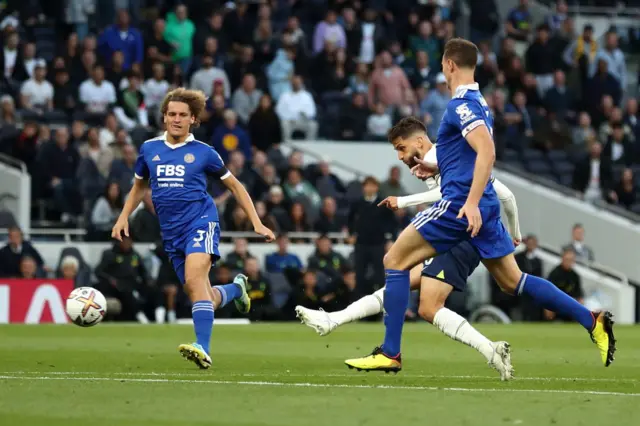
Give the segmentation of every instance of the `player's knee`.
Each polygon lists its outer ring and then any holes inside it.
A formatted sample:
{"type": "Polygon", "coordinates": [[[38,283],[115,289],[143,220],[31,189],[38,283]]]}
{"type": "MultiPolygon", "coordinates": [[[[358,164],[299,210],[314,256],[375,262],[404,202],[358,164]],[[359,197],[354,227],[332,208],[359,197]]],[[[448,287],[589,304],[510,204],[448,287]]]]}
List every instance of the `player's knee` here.
{"type": "Polygon", "coordinates": [[[522,274],[521,272],[517,274],[507,274],[499,279],[497,282],[501,290],[505,293],[510,295],[514,295],[520,280],[522,274]]]}
{"type": "Polygon", "coordinates": [[[400,269],[401,265],[401,259],[390,251],[384,255],[383,262],[385,269],[396,269],[396,270],[400,269]]]}
{"type": "Polygon", "coordinates": [[[173,285],[169,285],[164,287],[164,294],[165,294],[167,298],[172,298],[176,296],[178,291],[177,286],[173,285]]]}
{"type": "Polygon", "coordinates": [[[432,324],[436,313],[439,309],[435,303],[425,301],[421,301],[418,311],[419,316],[426,321],[432,324]]]}

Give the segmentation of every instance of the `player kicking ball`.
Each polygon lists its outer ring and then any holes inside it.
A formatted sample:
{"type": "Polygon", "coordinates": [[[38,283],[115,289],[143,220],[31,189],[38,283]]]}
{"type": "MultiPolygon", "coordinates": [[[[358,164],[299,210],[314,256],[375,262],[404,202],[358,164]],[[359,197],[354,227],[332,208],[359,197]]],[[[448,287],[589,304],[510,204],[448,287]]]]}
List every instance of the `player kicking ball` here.
{"type": "MultiPolygon", "coordinates": [[[[510,345],[506,342],[493,342],[480,333],[460,315],[444,307],[445,301],[451,291],[464,291],[468,277],[479,264],[481,259],[476,250],[467,242],[462,242],[451,250],[411,269],[410,276],[411,290],[422,288],[419,309],[420,316],[451,338],[474,348],[484,356],[490,366],[499,372],[502,380],[510,380],[513,376],[514,371],[511,364],[510,345]],[[446,283],[450,292],[443,292],[444,298],[437,301],[425,300],[428,288],[446,283]]],[[[331,313],[319,310],[312,310],[299,306],[295,308],[297,315],[303,323],[312,328],[323,337],[339,326],[378,314],[383,311],[384,288],[351,304],[343,310],[331,313]]],[[[404,197],[388,197],[379,204],[394,210],[424,203],[433,203],[442,199],[437,178],[427,180],[428,191],[404,197]]],[[[519,227],[517,207],[513,193],[503,184],[496,179],[492,178],[499,199],[505,210],[508,231],[514,238],[514,245],[520,244],[521,234],[519,227]]],[[[415,138],[411,147],[405,151],[401,160],[410,166],[414,157],[422,158],[429,164],[437,165],[436,147],[426,138],[415,138]]],[[[402,365],[398,362],[384,371],[399,371],[402,365]]]]}
{"type": "Polygon", "coordinates": [[[237,275],[232,284],[211,287],[208,276],[213,263],[220,258],[218,247],[220,237],[219,216],[215,205],[207,190],[207,175],[220,179],[237,200],[250,219],[256,233],[262,236],[269,242],[275,239],[273,232],[261,223],[251,199],[244,187],[227,169],[218,153],[207,144],[194,139],[189,129],[199,124],[199,117],[205,107],[205,97],[202,92],[178,88],[165,95],[161,108],[166,131],[162,136],[146,141],[141,147],[135,166],[135,181],[120,215],[112,231],[112,237],[121,241],[123,235],[129,236],[128,217],[141,201],[147,188],[151,189],[153,203],[160,223],[165,251],[169,257],[176,273],[192,303],[192,313],[196,342],[179,346],[180,354],[204,370],[211,366],[210,345],[215,309],[222,307],[233,301],[240,312],[248,313],[250,309],[250,299],[246,290],[247,278],[243,275],[237,275]]]}
{"type": "MultiPolygon", "coordinates": [[[[438,163],[441,179],[442,200],[415,216],[410,225],[405,228],[384,258],[386,280],[384,297],[385,335],[383,344],[367,356],[346,361],[349,366],[362,370],[387,370],[392,367],[399,371],[401,367],[401,339],[405,312],[408,307],[411,269],[426,260],[447,252],[465,240],[472,245],[503,291],[517,296],[525,294],[542,307],[575,320],[587,330],[598,349],[604,366],[609,366],[614,359],[615,345],[611,312],[592,312],[545,279],[522,273],[515,261],[513,243],[501,221],[499,200],[490,179],[495,158],[495,149],[493,139],[493,117],[474,80],[478,51],[473,43],[456,37],[446,43],[442,60],[443,72],[452,94],[438,131],[438,163]]],[[[401,157],[414,138],[425,138],[424,124],[411,116],[397,123],[389,132],[389,140],[401,157]]],[[[431,280],[427,288],[422,287],[424,300],[438,303],[450,293],[449,285],[431,280]]],[[[419,177],[426,177],[435,170],[421,159],[415,158],[414,172],[419,177]]]]}

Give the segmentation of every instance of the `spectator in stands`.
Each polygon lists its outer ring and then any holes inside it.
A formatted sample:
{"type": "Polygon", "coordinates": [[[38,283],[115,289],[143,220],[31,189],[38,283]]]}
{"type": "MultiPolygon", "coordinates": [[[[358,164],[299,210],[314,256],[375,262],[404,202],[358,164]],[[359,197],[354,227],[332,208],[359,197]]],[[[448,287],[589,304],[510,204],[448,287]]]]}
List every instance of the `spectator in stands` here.
{"type": "MultiPolygon", "coordinates": [[[[151,191],[146,191],[143,200],[143,208],[136,210],[130,219],[131,237],[137,242],[145,242],[149,243],[158,241],[161,237],[160,225],[153,204],[151,196],[151,191]]],[[[161,243],[158,247],[162,247],[161,243]]]]}
{"type": "Polygon", "coordinates": [[[27,257],[35,260],[38,269],[45,271],[43,259],[39,253],[31,243],[25,240],[22,231],[18,226],[13,226],[8,229],[8,243],[0,251],[0,277],[8,278],[20,275],[20,263],[22,258],[27,257]]]}
{"type": "Polygon", "coordinates": [[[618,164],[622,164],[628,167],[632,165],[634,158],[633,146],[628,135],[625,134],[623,123],[619,121],[617,121],[612,124],[612,132],[608,139],[603,151],[603,156],[608,157],[614,165],[618,164]]]}
{"type": "Polygon", "coordinates": [[[79,154],[75,147],[69,145],[69,130],[65,127],[60,127],[55,132],[55,140],[45,144],[40,151],[39,163],[46,185],[53,191],[53,197],[57,211],[61,213],[61,219],[63,223],[68,224],[75,221],[75,216],[79,213],[81,208],[75,179],[77,170],[80,160],[79,154]]]}
{"type": "Polygon", "coordinates": [[[501,28],[500,21],[500,14],[495,0],[476,0],[468,3],[470,11],[469,23],[470,29],[470,39],[475,43],[487,40],[491,41],[501,28]]]}
{"type": "Polygon", "coordinates": [[[449,90],[447,87],[446,79],[443,73],[438,73],[435,79],[435,88],[429,91],[428,96],[420,103],[420,111],[424,118],[425,123],[427,123],[427,130],[430,137],[435,139],[442,118],[446,110],[447,105],[451,97],[449,90]]]}
{"type": "Polygon", "coordinates": [[[612,201],[629,209],[636,203],[636,193],[637,187],[634,178],[633,170],[629,168],[625,168],[622,174],[621,179],[618,183],[615,190],[615,197],[612,197],[612,201]]]}
{"type": "Polygon", "coordinates": [[[299,257],[295,254],[288,251],[289,240],[286,234],[279,234],[276,241],[278,247],[277,251],[267,255],[265,259],[266,271],[272,273],[278,273],[283,272],[288,269],[301,270],[303,269],[303,265],[299,257]]]}
{"type": "Polygon", "coordinates": [[[148,127],[149,123],[148,112],[145,104],[144,95],[141,89],[142,77],[138,72],[132,71],[127,72],[127,87],[118,92],[117,103],[114,112],[119,122],[123,128],[130,131],[137,127],[148,127]]]}
{"type": "Polygon", "coordinates": [[[614,128],[618,123],[623,128],[623,132],[626,138],[630,141],[634,141],[634,134],[630,126],[627,126],[624,122],[624,118],[623,113],[621,108],[615,107],[611,109],[610,113],[606,122],[602,123],[599,129],[598,134],[599,140],[607,142],[614,132],[614,128]]]}
{"type": "Polygon", "coordinates": [[[296,57],[296,52],[294,48],[289,47],[285,47],[278,50],[273,61],[267,66],[266,71],[269,87],[269,91],[274,100],[278,101],[282,94],[291,91],[292,86],[291,77],[294,72],[294,61],[296,57]]]}
{"type": "Polygon", "coordinates": [[[251,300],[251,310],[249,313],[249,317],[252,321],[269,320],[277,319],[277,312],[273,308],[271,302],[271,290],[272,286],[270,281],[260,270],[258,260],[254,258],[248,258],[244,266],[244,273],[248,276],[247,288],[247,292],[251,300]]]}
{"type": "Polygon", "coordinates": [[[583,29],[582,35],[576,38],[567,48],[564,53],[564,60],[568,66],[578,71],[582,83],[583,85],[587,77],[592,63],[596,63],[595,58],[599,48],[597,42],[593,36],[593,26],[590,24],[586,24],[583,29]]]}
{"type": "Polygon", "coordinates": [[[290,140],[294,131],[300,131],[304,133],[306,139],[315,140],[318,129],[318,124],[316,120],[316,106],[312,96],[304,87],[302,79],[298,74],[292,77],[292,90],[283,93],[278,100],[275,110],[281,121],[282,131],[284,140],[290,140]]]}
{"type": "Polygon", "coordinates": [[[386,141],[387,133],[392,126],[392,121],[391,116],[383,103],[379,102],[375,107],[373,113],[367,118],[367,138],[379,141],[386,141]]]}
{"type": "Polygon", "coordinates": [[[309,269],[303,273],[301,280],[301,285],[297,287],[296,301],[296,305],[304,306],[304,307],[317,310],[324,307],[318,287],[318,282],[317,271],[309,269]]]}
{"type": "Polygon", "coordinates": [[[591,247],[590,247],[584,243],[584,239],[585,231],[583,225],[578,223],[573,226],[572,231],[572,241],[562,249],[565,250],[573,250],[576,259],[583,262],[593,262],[595,259],[594,253],[591,247]]]}
{"type": "Polygon", "coordinates": [[[254,111],[249,120],[248,127],[253,145],[259,150],[267,152],[273,147],[277,147],[282,141],[282,129],[280,120],[273,107],[271,97],[267,94],[263,94],[260,99],[258,108],[254,111]]]}
{"type": "Polygon", "coordinates": [[[584,200],[591,202],[607,198],[612,186],[612,167],[610,158],[602,155],[602,145],[598,142],[594,142],[591,146],[589,154],[577,164],[574,170],[573,181],[572,185],[574,189],[580,192],[584,200]]]}
{"type": "Polygon", "coordinates": [[[513,103],[507,105],[504,111],[508,114],[513,114],[513,118],[511,126],[507,129],[507,136],[515,140],[523,140],[523,138],[529,138],[533,137],[533,123],[532,118],[526,106],[527,101],[526,96],[523,91],[517,90],[513,96],[513,103]]]}
{"type": "Polygon", "coordinates": [[[544,96],[544,106],[547,111],[555,113],[559,120],[564,121],[567,119],[575,119],[575,112],[573,111],[574,101],[574,94],[566,87],[566,80],[564,72],[560,70],[556,70],[553,74],[553,85],[546,92],[544,96]]]}
{"type": "Polygon", "coordinates": [[[248,124],[251,116],[256,110],[260,104],[263,93],[262,91],[256,88],[256,78],[251,74],[246,74],[243,78],[241,87],[238,87],[233,94],[231,102],[232,107],[239,117],[241,124],[246,125],[248,124]]]}
{"type": "Polygon", "coordinates": [[[33,77],[27,80],[23,83],[20,91],[22,108],[39,113],[50,111],[53,109],[53,104],[54,92],[52,84],[46,80],[46,63],[44,59],[38,59],[35,64],[33,77]]]}
{"type": "Polygon", "coordinates": [[[37,264],[34,258],[28,256],[24,256],[20,258],[19,269],[19,274],[12,278],[31,280],[38,278],[38,271],[37,264]]]}
{"type": "Polygon", "coordinates": [[[107,185],[104,195],[99,198],[93,207],[90,220],[93,235],[91,240],[96,241],[109,241],[112,228],[119,215],[123,205],[123,196],[119,186],[116,182],[112,182],[107,185]]]}
{"type": "Polygon", "coordinates": [[[277,221],[279,229],[284,230],[291,228],[291,221],[288,212],[289,208],[284,196],[284,192],[281,186],[277,185],[274,185],[270,187],[267,197],[267,207],[269,212],[277,221]]]}
{"type": "Polygon", "coordinates": [[[244,269],[246,261],[251,258],[255,257],[249,253],[248,248],[248,241],[244,238],[237,238],[234,242],[234,250],[225,257],[225,262],[232,270],[236,271],[240,271],[244,269]]]}
{"type": "Polygon", "coordinates": [[[383,182],[380,186],[380,197],[385,198],[391,196],[397,197],[407,195],[408,193],[401,183],[401,170],[399,166],[392,166],[389,170],[389,175],[386,181],[383,182]]]}
{"type": "MultiPolygon", "coordinates": [[[[511,10],[508,15],[505,23],[505,27],[507,36],[512,38],[520,44],[524,44],[528,41],[532,28],[532,17],[528,7],[528,0],[520,0],[519,5],[511,10]]],[[[519,50],[524,50],[524,48],[519,48],[519,50]]]]}
{"type": "Polygon", "coordinates": [[[98,41],[98,48],[104,61],[110,62],[113,56],[113,53],[117,51],[122,52],[124,59],[123,65],[125,70],[129,70],[133,64],[141,65],[143,61],[144,50],[143,39],[139,30],[130,26],[130,17],[128,11],[124,9],[120,9],[117,14],[117,19],[116,24],[106,29],[101,35],[98,41]]]}
{"type": "Polygon", "coordinates": [[[566,0],[559,0],[555,2],[555,10],[548,15],[546,19],[546,22],[552,32],[556,32],[560,31],[564,22],[568,17],[568,8],[566,0]]]}
{"type": "Polygon", "coordinates": [[[358,62],[356,66],[355,72],[350,75],[349,79],[348,88],[344,91],[349,94],[359,93],[365,96],[369,93],[369,69],[368,64],[362,62],[358,62]]]}
{"type": "Polygon", "coordinates": [[[407,90],[412,88],[403,70],[398,66],[393,63],[393,59],[389,51],[382,51],[379,57],[379,65],[374,70],[371,77],[369,85],[369,94],[368,99],[370,106],[375,106],[378,102],[382,102],[386,107],[396,107],[404,104],[407,90]]]}
{"type": "Polygon", "coordinates": [[[625,127],[628,126],[631,130],[632,135],[634,140],[636,141],[640,140],[640,121],[638,115],[638,100],[635,98],[629,98],[626,103],[626,106],[624,112],[624,119],[625,127]]]}
{"type": "Polygon", "coordinates": [[[335,198],[327,196],[323,199],[321,208],[318,219],[315,221],[314,230],[322,234],[344,232],[346,225],[343,221],[337,214],[337,204],[335,198]]]}
{"type": "MultiPolygon", "coordinates": [[[[574,269],[576,258],[576,252],[571,248],[564,248],[561,263],[551,271],[548,278],[554,285],[572,297],[582,304],[584,301],[584,294],[580,276],[576,273],[574,269]]],[[[544,310],[544,316],[546,320],[552,320],[557,319],[565,321],[569,319],[559,317],[553,312],[548,310],[544,310]]]]}
{"type": "Polygon", "coordinates": [[[89,34],[89,20],[96,10],[96,1],[67,1],[64,10],[65,22],[73,28],[75,34],[77,34],[77,39],[81,41],[89,34]]]}
{"type": "Polygon", "coordinates": [[[574,145],[582,146],[586,148],[587,147],[596,140],[596,133],[591,124],[591,118],[588,112],[582,111],[579,115],[578,122],[578,126],[573,129],[573,133],[572,138],[574,145]]]}
{"type": "Polygon", "coordinates": [[[313,167],[307,170],[310,180],[319,193],[319,194],[326,195],[337,196],[345,192],[346,188],[340,179],[336,174],[332,173],[330,163],[331,161],[329,157],[324,157],[313,167]]]}
{"type": "Polygon", "coordinates": [[[174,49],[172,45],[164,38],[164,33],[166,29],[166,23],[163,19],[159,18],[154,21],[152,26],[144,41],[146,51],[145,60],[145,75],[149,75],[147,68],[148,64],[159,63],[165,67],[172,66],[172,53],[174,49]]]}
{"type": "Polygon", "coordinates": [[[73,256],[68,255],[63,258],[60,263],[60,274],[59,278],[63,279],[72,280],[74,283],[74,287],[78,287],[78,283],[77,281],[80,264],[77,258],[73,256]]]}
{"type": "Polygon", "coordinates": [[[166,18],[166,26],[164,34],[165,40],[171,44],[174,48],[172,56],[173,61],[177,63],[182,71],[183,75],[188,76],[190,73],[193,60],[193,38],[195,34],[195,25],[188,17],[187,7],[183,4],[178,4],[175,9],[175,13],[171,11],[166,18]]]}
{"type": "Polygon", "coordinates": [[[384,267],[382,261],[385,251],[385,242],[397,233],[396,222],[392,211],[378,206],[382,199],[379,194],[379,183],[373,176],[365,178],[362,185],[363,197],[351,205],[348,220],[349,232],[355,244],[355,266],[357,281],[357,292],[360,297],[373,292],[374,288],[379,288],[384,281],[384,267]],[[368,271],[370,267],[373,271],[372,279],[368,279],[368,271]]]}
{"type": "Polygon", "coordinates": [[[85,113],[101,115],[106,114],[109,110],[117,101],[115,86],[110,82],[104,80],[104,68],[100,65],[95,65],[92,70],[92,74],[91,79],[86,80],[79,86],[79,100],[83,105],[85,113]]]}
{"type": "Polygon", "coordinates": [[[17,137],[11,136],[10,139],[13,139],[12,146],[9,147],[11,156],[25,163],[28,171],[33,177],[36,172],[36,164],[39,146],[41,143],[38,136],[38,125],[34,122],[26,122],[23,127],[22,131],[17,134],[17,137]]]}
{"type": "Polygon", "coordinates": [[[14,99],[10,95],[6,94],[0,97],[0,126],[3,127],[15,126],[21,123],[21,115],[16,111],[14,99]]]}
{"type": "Polygon", "coordinates": [[[340,116],[340,138],[343,140],[361,140],[365,137],[365,132],[369,115],[369,110],[366,105],[365,95],[362,93],[354,92],[352,96],[352,103],[344,109],[340,116]]]}
{"type": "Polygon", "coordinates": [[[2,80],[10,83],[14,83],[26,80],[28,77],[27,71],[24,66],[23,57],[22,59],[23,53],[19,50],[20,42],[20,38],[17,32],[6,32],[4,38],[3,55],[0,55],[0,68],[3,72],[2,76],[2,80]]]}
{"type": "Polygon", "coordinates": [[[287,174],[287,178],[282,187],[287,197],[292,200],[302,198],[306,199],[310,204],[316,208],[320,207],[321,199],[316,189],[306,180],[304,180],[300,170],[296,168],[290,168],[287,174]]]}
{"type": "Polygon", "coordinates": [[[409,38],[409,46],[416,60],[417,70],[425,69],[425,66],[432,68],[437,68],[439,64],[439,58],[441,58],[441,44],[433,34],[433,27],[430,21],[425,20],[419,23],[418,34],[409,38]],[[428,62],[424,62],[425,58],[428,62]]]}
{"type": "Polygon", "coordinates": [[[553,86],[554,80],[553,71],[554,73],[554,63],[548,59],[553,56],[553,47],[549,41],[550,36],[549,32],[549,28],[547,24],[540,24],[537,28],[537,35],[535,40],[528,48],[526,52],[526,60],[527,70],[535,75],[537,82],[538,93],[541,98],[544,97],[547,90],[553,86]]]}
{"type": "Polygon", "coordinates": [[[307,264],[309,270],[320,271],[329,277],[333,280],[340,280],[341,278],[343,268],[348,267],[349,265],[347,260],[339,253],[333,250],[332,243],[327,235],[321,235],[316,241],[316,250],[308,259],[307,264]]]}
{"type": "Polygon", "coordinates": [[[594,76],[587,81],[586,86],[585,101],[596,127],[607,118],[606,111],[603,110],[605,98],[610,97],[612,105],[619,105],[622,97],[622,91],[619,83],[608,71],[608,65],[605,60],[601,59],[597,62],[598,66],[598,70],[594,76]]]}
{"type": "Polygon", "coordinates": [[[152,66],[152,77],[146,80],[142,85],[140,89],[144,96],[144,104],[149,113],[150,123],[156,127],[161,128],[163,123],[162,120],[160,108],[164,97],[171,87],[165,77],[165,68],[163,64],[159,62],[154,62],[152,66]]]}
{"type": "Polygon", "coordinates": [[[326,14],[325,20],[317,24],[314,32],[313,43],[313,53],[317,54],[321,52],[327,42],[334,44],[337,48],[346,48],[346,36],[343,27],[337,23],[337,13],[333,10],[328,10],[326,14]]]}
{"type": "Polygon", "coordinates": [[[104,251],[99,264],[95,269],[95,274],[99,281],[98,289],[107,297],[113,297],[119,300],[122,305],[121,319],[130,321],[134,319],[143,324],[150,323],[144,312],[145,297],[152,303],[156,302],[155,289],[150,286],[146,269],[142,257],[134,250],[131,238],[124,236],[122,242],[116,241],[111,248],[104,251]]]}
{"type": "MultiPolygon", "coordinates": [[[[288,227],[284,229],[288,232],[294,232],[298,233],[309,232],[313,229],[307,215],[305,204],[299,201],[294,201],[291,206],[289,213],[289,218],[288,227]]],[[[298,242],[300,240],[294,240],[294,242],[298,242]]]]}
{"type": "Polygon", "coordinates": [[[53,88],[53,108],[69,115],[74,111],[78,103],[76,88],[71,84],[68,70],[62,69],[55,72],[53,88]]]}
{"type": "Polygon", "coordinates": [[[627,87],[627,66],[624,55],[618,45],[618,34],[614,31],[609,31],[605,36],[605,46],[598,50],[593,61],[590,63],[589,76],[592,77],[597,73],[596,65],[603,59],[607,64],[607,69],[609,74],[614,77],[624,92],[627,87]]]}
{"type": "Polygon", "coordinates": [[[237,150],[243,153],[247,161],[251,161],[252,155],[250,138],[246,131],[237,125],[237,115],[233,110],[227,109],[224,113],[224,124],[219,125],[214,131],[211,141],[211,144],[221,156],[224,162],[228,160],[230,153],[237,150]]]}
{"type": "Polygon", "coordinates": [[[229,99],[231,92],[231,87],[226,73],[223,69],[215,67],[213,57],[209,56],[205,56],[202,60],[202,68],[195,71],[191,78],[190,87],[191,89],[200,90],[204,92],[207,96],[212,96],[213,83],[220,80],[224,86],[224,95],[225,99],[229,99]]]}

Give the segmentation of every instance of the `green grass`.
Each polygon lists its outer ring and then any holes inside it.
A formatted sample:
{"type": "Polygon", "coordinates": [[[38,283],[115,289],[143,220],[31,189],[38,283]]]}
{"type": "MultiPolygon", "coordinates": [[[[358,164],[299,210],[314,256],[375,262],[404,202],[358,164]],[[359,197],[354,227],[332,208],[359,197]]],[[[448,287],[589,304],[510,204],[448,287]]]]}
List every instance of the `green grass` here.
{"type": "Polygon", "coordinates": [[[478,327],[490,338],[508,340],[512,344],[517,380],[501,383],[496,372],[487,367],[482,356],[470,348],[448,339],[425,323],[406,325],[403,352],[404,370],[397,375],[355,372],[344,367],[343,359],[366,354],[383,338],[381,324],[360,324],[347,326],[322,339],[301,324],[265,324],[246,326],[218,326],[214,329],[213,368],[204,372],[179,357],[178,344],[192,341],[190,326],[144,326],[103,324],[89,330],[70,326],[0,326],[0,424],[9,426],[194,425],[352,426],[361,425],[547,425],[640,424],[640,328],[618,327],[619,351],[614,365],[604,369],[595,346],[578,325],[499,325],[478,327]]]}

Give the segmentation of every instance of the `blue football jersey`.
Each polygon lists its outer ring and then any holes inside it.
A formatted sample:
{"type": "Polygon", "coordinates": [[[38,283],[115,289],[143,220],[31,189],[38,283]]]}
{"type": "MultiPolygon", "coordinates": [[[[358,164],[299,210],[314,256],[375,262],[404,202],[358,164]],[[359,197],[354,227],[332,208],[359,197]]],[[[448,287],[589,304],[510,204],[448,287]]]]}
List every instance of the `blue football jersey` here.
{"type": "Polygon", "coordinates": [[[159,221],[164,239],[170,239],[187,231],[192,224],[205,219],[209,222],[218,222],[219,218],[216,206],[207,191],[207,174],[223,179],[231,176],[219,154],[209,145],[194,139],[193,135],[189,135],[185,142],[178,144],[166,143],[166,132],[163,136],[146,141],[141,147],[135,166],[135,177],[139,179],[148,179],[152,194],[152,199],[159,221]]]}
{"type": "MultiPolygon", "coordinates": [[[[458,87],[453,97],[448,104],[437,134],[437,158],[441,176],[441,191],[444,199],[461,204],[465,202],[470,190],[472,182],[476,157],[476,152],[467,142],[465,138],[468,133],[479,126],[486,126],[493,136],[493,117],[485,100],[479,90],[478,83],[458,87]]],[[[490,179],[480,202],[480,206],[500,204],[490,179]]]]}

